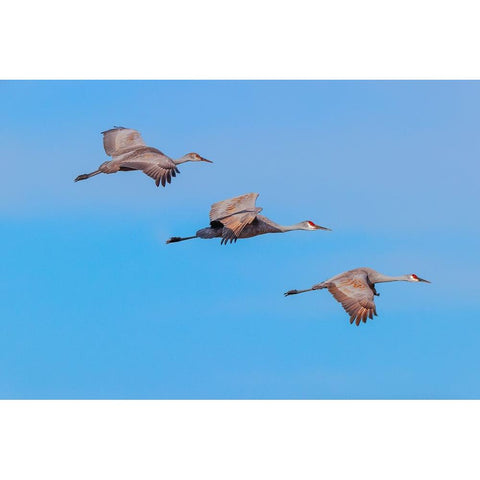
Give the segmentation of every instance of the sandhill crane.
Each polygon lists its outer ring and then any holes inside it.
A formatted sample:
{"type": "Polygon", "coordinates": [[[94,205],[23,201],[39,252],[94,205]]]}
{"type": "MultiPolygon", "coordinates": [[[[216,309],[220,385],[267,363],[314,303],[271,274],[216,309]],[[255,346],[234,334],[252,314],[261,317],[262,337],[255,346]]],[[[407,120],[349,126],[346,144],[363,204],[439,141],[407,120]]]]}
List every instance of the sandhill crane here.
{"type": "Polygon", "coordinates": [[[258,193],[251,193],[218,202],[211,206],[210,215],[210,226],[197,231],[195,236],[187,237],[172,237],[166,241],[167,244],[195,238],[209,239],[222,237],[221,244],[225,244],[235,242],[240,238],[248,238],[269,233],[281,233],[296,230],[331,230],[328,228],[320,226],[310,221],[305,221],[289,226],[282,226],[259,214],[263,209],[255,206],[258,193]]]}
{"type": "Polygon", "coordinates": [[[344,272],[316,285],[309,289],[303,290],[290,290],[283,295],[288,296],[314,290],[318,290],[326,288],[343,307],[350,316],[350,321],[351,325],[355,320],[357,327],[362,320],[365,324],[368,317],[373,320],[373,315],[377,315],[374,300],[374,296],[379,296],[375,289],[375,284],[379,283],[396,281],[419,282],[432,283],[427,280],[420,278],[414,274],[408,274],[395,277],[384,275],[370,268],[364,267],[344,272]]]}
{"type": "Polygon", "coordinates": [[[157,186],[157,188],[161,182],[164,187],[167,181],[170,184],[172,175],[174,178],[179,171],[177,165],[187,162],[203,161],[210,163],[214,163],[202,157],[196,153],[189,153],[178,159],[173,159],[165,155],[157,149],[146,145],[143,140],[140,133],[136,130],[122,127],[114,127],[114,128],[103,132],[103,143],[106,154],[112,157],[111,161],[104,162],[96,171],[86,174],[79,175],[75,178],[75,182],[87,179],[100,173],[112,174],[121,171],[141,170],[147,175],[154,179],[157,186]]]}

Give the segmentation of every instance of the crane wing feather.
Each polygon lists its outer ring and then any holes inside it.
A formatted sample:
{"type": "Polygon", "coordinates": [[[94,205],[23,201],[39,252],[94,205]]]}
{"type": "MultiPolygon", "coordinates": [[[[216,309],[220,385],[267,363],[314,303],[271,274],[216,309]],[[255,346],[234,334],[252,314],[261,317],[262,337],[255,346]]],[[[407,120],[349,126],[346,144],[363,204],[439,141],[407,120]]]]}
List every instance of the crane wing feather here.
{"type": "Polygon", "coordinates": [[[255,206],[256,199],[258,198],[259,193],[251,193],[218,202],[211,206],[210,215],[210,222],[219,221],[237,237],[246,225],[247,225],[254,221],[257,215],[262,209],[255,206]]]}
{"type": "Polygon", "coordinates": [[[141,147],[145,147],[146,145],[143,140],[140,133],[136,130],[121,127],[117,127],[103,132],[102,131],[103,137],[104,148],[107,155],[114,157],[141,147]]]}
{"type": "Polygon", "coordinates": [[[366,272],[354,272],[356,273],[347,272],[349,274],[329,282],[326,286],[335,299],[340,302],[345,310],[350,316],[350,323],[356,322],[357,327],[361,321],[366,322],[368,318],[372,319],[373,315],[377,315],[374,300],[374,292],[368,281],[366,272]]]}
{"type": "Polygon", "coordinates": [[[155,149],[148,149],[151,150],[137,155],[132,155],[132,157],[139,157],[137,158],[128,158],[124,161],[122,161],[122,168],[137,170],[142,170],[147,175],[154,179],[157,186],[161,183],[163,187],[167,183],[171,183],[171,178],[176,176],[177,169],[175,164],[172,160],[165,156],[160,152],[152,151],[155,149]]]}

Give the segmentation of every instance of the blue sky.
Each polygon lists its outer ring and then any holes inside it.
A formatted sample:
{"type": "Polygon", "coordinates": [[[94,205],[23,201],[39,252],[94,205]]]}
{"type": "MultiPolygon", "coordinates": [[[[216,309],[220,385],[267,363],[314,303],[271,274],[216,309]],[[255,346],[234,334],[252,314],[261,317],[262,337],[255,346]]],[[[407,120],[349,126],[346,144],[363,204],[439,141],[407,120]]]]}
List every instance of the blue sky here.
{"type": "Polygon", "coordinates": [[[177,399],[274,398],[480,398],[480,332],[476,310],[479,295],[478,210],[480,82],[174,82],[29,82],[0,82],[2,161],[0,199],[2,263],[0,317],[0,398],[172,398],[177,399]],[[270,218],[285,225],[308,219],[332,228],[334,232],[298,232],[254,238],[224,247],[216,240],[164,245],[170,235],[189,235],[208,224],[209,205],[216,201],[251,191],[260,193],[258,204],[270,218]],[[76,175],[94,170],[105,159],[100,132],[115,124],[139,129],[147,143],[176,158],[192,150],[216,162],[181,165],[181,174],[165,189],[155,187],[153,180],[138,172],[103,175],[75,184],[76,175]],[[415,273],[432,281],[432,285],[400,283],[379,285],[378,317],[359,327],[351,326],[341,306],[325,291],[284,298],[281,293],[291,288],[306,288],[333,275],[358,266],[369,266],[389,275],[415,273]]]}

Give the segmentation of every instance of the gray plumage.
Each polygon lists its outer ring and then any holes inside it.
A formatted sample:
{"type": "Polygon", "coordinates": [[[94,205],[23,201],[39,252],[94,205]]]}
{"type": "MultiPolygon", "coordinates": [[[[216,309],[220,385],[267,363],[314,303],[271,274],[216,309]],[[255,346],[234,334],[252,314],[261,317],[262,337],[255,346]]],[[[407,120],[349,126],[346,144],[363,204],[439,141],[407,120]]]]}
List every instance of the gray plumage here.
{"type": "Polygon", "coordinates": [[[259,193],[250,193],[218,202],[211,206],[210,215],[210,226],[197,231],[195,236],[187,237],[171,237],[166,243],[172,243],[195,238],[209,239],[214,238],[221,238],[221,244],[236,242],[240,238],[248,238],[269,233],[281,233],[296,230],[331,230],[317,225],[310,221],[305,221],[289,226],[283,226],[276,223],[264,216],[259,214],[263,208],[256,207],[255,203],[259,193]]]}
{"type": "Polygon", "coordinates": [[[121,171],[128,171],[139,170],[154,179],[157,187],[161,184],[165,186],[179,172],[177,165],[190,161],[202,161],[212,163],[211,161],[206,159],[195,153],[190,153],[185,155],[179,159],[173,159],[167,156],[157,149],[146,145],[142,138],[140,133],[136,130],[122,127],[115,127],[112,129],[102,132],[104,148],[107,155],[111,156],[113,160],[105,162],[95,171],[87,174],[83,174],[76,177],[75,182],[87,179],[100,173],[112,174],[121,171]]]}
{"type": "Polygon", "coordinates": [[[357,327],[362,320],[365,324],[368,318],[373,319],[373,315],[377,315],[374,296],[379,296],[375,288],[375,283],[380,283],[396,281],[421,282],[431,283],[414,274],[410,274],[393,277],[382,274],[368,267],[363,267],[344,272],[316,285],[309,289],[303,290],[290,290],[283,295],[287,296],[302,293],[309,291],[324,289],[326,288],[343,307],[350,316],[350,323],[356,322],[357,327]]]}

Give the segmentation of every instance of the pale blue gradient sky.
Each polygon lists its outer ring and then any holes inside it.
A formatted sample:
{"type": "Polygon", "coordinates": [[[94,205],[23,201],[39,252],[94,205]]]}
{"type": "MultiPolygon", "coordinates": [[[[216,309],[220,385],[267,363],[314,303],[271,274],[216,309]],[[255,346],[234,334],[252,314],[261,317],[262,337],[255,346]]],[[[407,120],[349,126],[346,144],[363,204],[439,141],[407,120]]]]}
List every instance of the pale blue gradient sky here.
{"type": "Polygon", "coordinates": [[[480,329],[477,316],[479,255],[479,140],[480,82],[63,82],[0,82],[2,165],[0,197],[2,263],[0,317],[0,398],[480,398],[480,329]],[[286,225],[307,219],[332,228],[333,232],[300,232],[255,238],[222,248],[217,241],[193,241],[166,246],[163,241],[171,235],[189,235],[207,224],[210,203],[255,190],[266,215],[286,225]],[[74,176],[96,169],[105,159],[100,132],[117,124],[139,129],[147,143],[175,157],[194,150],[216,163],[181,165],[181,174],[164,190],[139,172],[102,175],[75,185],[74,176]],[[402,283],[379,285],[378,318],[359,327],[351,326],[341,306],[325,291],[283,299],[284,290],[307,287],[342,271],[366,265],[388,274],[415,273],[434,282],[430,285],[402,283]]]}

